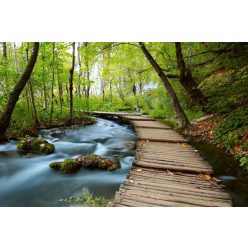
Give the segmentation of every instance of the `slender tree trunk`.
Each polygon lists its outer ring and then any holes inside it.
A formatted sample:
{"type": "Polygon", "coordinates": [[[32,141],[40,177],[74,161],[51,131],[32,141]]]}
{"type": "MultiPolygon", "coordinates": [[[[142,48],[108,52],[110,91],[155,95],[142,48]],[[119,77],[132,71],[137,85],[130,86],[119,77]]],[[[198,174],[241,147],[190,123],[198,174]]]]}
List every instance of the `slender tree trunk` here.
{"type": "Polygon", "coordinates": [[[180,124],[180,125],[182,128],[187,127],[190,123],[185,113],[180,104],[176,94],[169,81],[167,77],[164,73],[160,66],[158,64],[146,48],[143,42],[139,42],[142,52],[143,52],[147,59],[154,68],[158,75],[161,79],[170,96],[171,97],[174,109],[178,117],[180,124]]]}
{"type": "Polygon", "coordinates": [[[112,87],[112,79],[109,84],[110,96],[110,102],[112,103],[113,96],[112,87]]]}
{"type": "Polygon", "coordinates": [[[58,86],[59,96],[60,108],[60,112],[62,115],[63,109],[63,92],[62,85],[60,81],[59,72],[58,68],[57,70],[57,74],[58,86]]]}
{"type": "Polygon", "coordinates": [[[179,79],[181,84],[184,88],[189,96],[191,100],[191,104],[194,105],[202,105],[205,103],[206,99],[202,92],[198,87],[198,86],[193,77],[190,70],[186,68],[182,52],[181,47],[181,43],[179,42],[177,42],[175,43],[176,49],[177,65],[180,72],[180,76],[179,79]]]}
{"type": "Polygon", "coordinates": [[[117,85],[116,83],[115,86],[119,95],[119,96],[124,104],[126,104],[124,96],[122,91],[117,85]]]}
{"type": "Polygon", "coordinates": [[[15,66],[17,74],[19,73],[18,62],[17,54],[17,50],[15,42],[13,43],[14,47],[14,51],[15,61],[15,66]]]}
{"type": "Polygon", "coordinates": [[[89,99],[90,89],[90,79],[89,68],[88,61],[86,61],[86,75],[87,83],[85,89],[85,98],[89,99]]]}
{"type": "Polygon", "coordinates": [[[51,127],[53,115],[54,109],[54,89],[55,73],[55,42],[53,42],[52,52],[53,56],[52,63],[52,80],[51,95],[51,104],[50,117],[49,124],[51,127]]]}
{"type": "Polygon", "coordinates": [[[45,46],[42,51],[42,76],[43,90],[44,102],[43,107],[46,112],[47,108],[47,92],[45,78],[45,70],[44,66],[45,60],[45,53],[46,55],[45,46]]]}
{"type": "MultiPolygon", "coordinates": [[[[35,101],[34,99],[33,88],[31,80],[31,75],[28,81],[29,88],[30,92],[30,96],[32,107],[33,113],[33,117],[34,119],[36,124],[38,125],[39,123],[38,117],[36,109],[35,101]]],[[[27,61],[27,63],[29,59],[28,56],[29,58],[28,52],[28,48],[26,51],[27,61]]]]}
{"type": "Polygon", "coordinates": [[[3,58],[7,59],[7,43],[6,42],[2,42],[3,50],[3,58]]]}
{"type": "Polygon", "coordinates": [[[28,92],[27,88],[25,88],[25,92],[27,107],[27,111],[29,114],[30,110],[30,104],[28,92]]]}
{"type": "Polygon", "coordinates": [[[73,113],[73,78],[75,62],[75,42],[73,42],[72,45],[73,50],[72,55],[72,65],[70,70],[69,87],[70,104],[70,110],[69,119],[69,123],[72,123],[73,113]]]}
{"type": "Polygon", "coordinates": [[[102,89],[102,99],[104,103],[105,99],[105,90],[106,82],[105,81],[101,83],[103,84],[101,85],[102,89]]]}
{"type": "Polygon", "coordinates": [[[77,91],[79,96],[81,96],[81,85],[82,69],[81,63],[80,48],[80,42],[78,42],[78,48],[77,46],[78,54],[78,63],[79,67],[78,82],[78,87],[77,91]]]}
{"type": "Polygon", "coordinates": [[[21,77],[10,94],[6,107],[0,118],[0,140],[3,140],[5,132],[9,126],[11,118],[13,112],[20,95],[26,84],[29,79],[35,65],[37,59],[39,48],[39,43],[35,42],[33,46],[33,49],[32,54],[24,72],[23,73],[21,77]]]}

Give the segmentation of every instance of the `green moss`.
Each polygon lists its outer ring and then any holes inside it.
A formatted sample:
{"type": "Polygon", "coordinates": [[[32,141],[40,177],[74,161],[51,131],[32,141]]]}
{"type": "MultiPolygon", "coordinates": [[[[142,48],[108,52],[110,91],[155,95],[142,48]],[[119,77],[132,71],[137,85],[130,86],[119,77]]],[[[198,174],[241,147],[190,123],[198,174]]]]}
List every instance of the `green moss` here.
{"type": "Polygon", "coordinates": [[[18,142],[17,147],[18,150],[25,153],[42,153],[49,154],[54,152],[55,148],[55,146],[54,145],[49,143],[44,139],[35,138],[31,137],[25,137],[18,142]]]}
{"type": "Polygon", "coordinates": [[[74,172],[80,168],[80,167],[77,162],[73,159],[66,159],[62,162],[61,166],[60,171],[65,173],[69,173],[74,172]]]}
{"type": "Polygon", "coordinates": [[[110,171],[115,170],[121,167],[119,162],[116,162],[111,165],[113,166],[110,166],[106,169],[110,171]]]}
{"type": "Polygon", "coordinates": [[[49,164],[50,167],[56,170],[60,170],[62,162],[53,162],[49,164]]]}
{"type": "Polygon", "coordinates": [[[54,162],[50,163],[49,167],[50,166],[53,170],[54,169],[63,173],[71,173],[77,171],[80,167],[80,166],[75,160],[75,159],[68,158],[70,159],[66,159],[62,162],[54,162]]]}

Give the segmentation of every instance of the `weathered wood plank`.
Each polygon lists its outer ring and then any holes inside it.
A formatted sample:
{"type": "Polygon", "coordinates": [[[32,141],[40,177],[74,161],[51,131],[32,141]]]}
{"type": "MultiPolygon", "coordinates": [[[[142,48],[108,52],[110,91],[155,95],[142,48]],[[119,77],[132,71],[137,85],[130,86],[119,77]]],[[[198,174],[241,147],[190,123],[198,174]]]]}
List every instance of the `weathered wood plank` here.
{"type": "Polygon", "coordinates": [[[133,189],[142,190],[147,192],[156,193],[162,194],[169,195],[173,194],[181,197],[185,197],[209,200],[219,202],[217,201],[224,202],[231,202],[230,198],[228,195],[221,197],[221,198],[215,195],[205,195],[195,192],[187,192],[187,195],[186,193],[176,189],[175,190],[165,189],[159,189],[155,187],[149,187],[142,185],[136,185],[134,186],[129,184],[125,184],[123,188],[124,189],[133,189]]]}
{"type": "Polygon", "coordinates": [[[171,129],[170,127],[156,121],[145,121],[139,120],[141,121],[136,120],[132,120],[131,122],[134,127],[137,128],[148,128],[163,129],[171,129]]]}
{"type": "Polygon", "coordinates": [[[183,137],[172,130],[155,129],[151,128],[135,128],[137,134],[138,140],[142,140],[157,141],[164,142],[179,143],[183,143],[187,142],[183,137]]]}
{"type": "Polygon", "coordinates": [[[140,115],[139,116],[129,115],[122,115],[122,118],[131,121],[129,122],[134,121],[155,121],[155,119],[148,117],[140,115]]]}
{"type": "Polygon", "coordinates": [[[186,192],[195,192],[203,194],[220,196],[227,197],[228,194],[223,190],[223,191],[219,189],[218,190],[213,188],[214,189],[209,189],[209,190],[205,188],[200,186],[194,187],[187,185],[176,184],[167,182],[163,184],[161,183],[152,182],[147,180],[146,181],[142,180],[133,180],[132,184],[130,181],[126,181],[125,184],[138,185],[150,186],[157,187],[166,190],[170,189],[173,190],[180,190],[186,194],[188,193],[186,192]]]}
{"type": "Polygon", "coordinates": [[[152,163],[144,161],[139,160],[135,160],[133,163],[133,165],[144,168],[152,168],[164,170],[176,170],[184,172],[199,173],[204,173],[213,174],[213,170],[210,168],[204,168],[206,167],[198,168],[194,168],[181,165],[182,166],[170,164],[164,164],[152,163]]]}

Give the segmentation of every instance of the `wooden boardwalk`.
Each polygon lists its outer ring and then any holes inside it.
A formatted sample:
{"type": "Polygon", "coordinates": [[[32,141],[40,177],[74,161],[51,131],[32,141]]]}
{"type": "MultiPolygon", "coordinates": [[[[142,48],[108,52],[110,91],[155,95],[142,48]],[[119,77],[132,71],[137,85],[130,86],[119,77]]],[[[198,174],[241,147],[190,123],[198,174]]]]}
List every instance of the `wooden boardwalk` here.
{"type": "Polygon", "coordinates": [[[147,207],[170,206],[174,207],[187,206],[221,207],[232,206],[232,200],[229,194],[225,190],[223,185],[215,178],[210,175],[213,174],[212,167],[204,160],[201,157],[195,149],[190,146],[184,138],[169,127],[156,121],[150,117],[134,114],[119,112],[91,112],[95,115],[105,117],[117,117],[132,124],[136,132],[138,141],[137,146],[135,159],[125,182],[120,186],[119,190],[116,194],[113,202],[108,206],[119,207],[147,207]]]}

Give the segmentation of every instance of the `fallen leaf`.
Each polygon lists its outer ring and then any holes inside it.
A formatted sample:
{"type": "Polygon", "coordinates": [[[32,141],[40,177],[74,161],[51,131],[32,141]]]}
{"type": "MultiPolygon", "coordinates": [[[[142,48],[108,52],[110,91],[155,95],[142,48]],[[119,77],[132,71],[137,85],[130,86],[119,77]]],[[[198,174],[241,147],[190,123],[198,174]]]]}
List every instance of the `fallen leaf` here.
{"type": "Polygon", "coordinates": [[[174,173],[168,170],[166,170],[166,174],[170,176],[174,175],[174,173]]]}
{"type": "Polygon", "coordinates": [[[183,147],[188,147],[188,144],[184,143],[181,143],[180,146],[183,147]]]}
{"type": "Polygon", "coordinates": [[[198,177],[206,181],[207,181],[211,180],[211,176],[207,174],[199,174],[198,177]]]}

